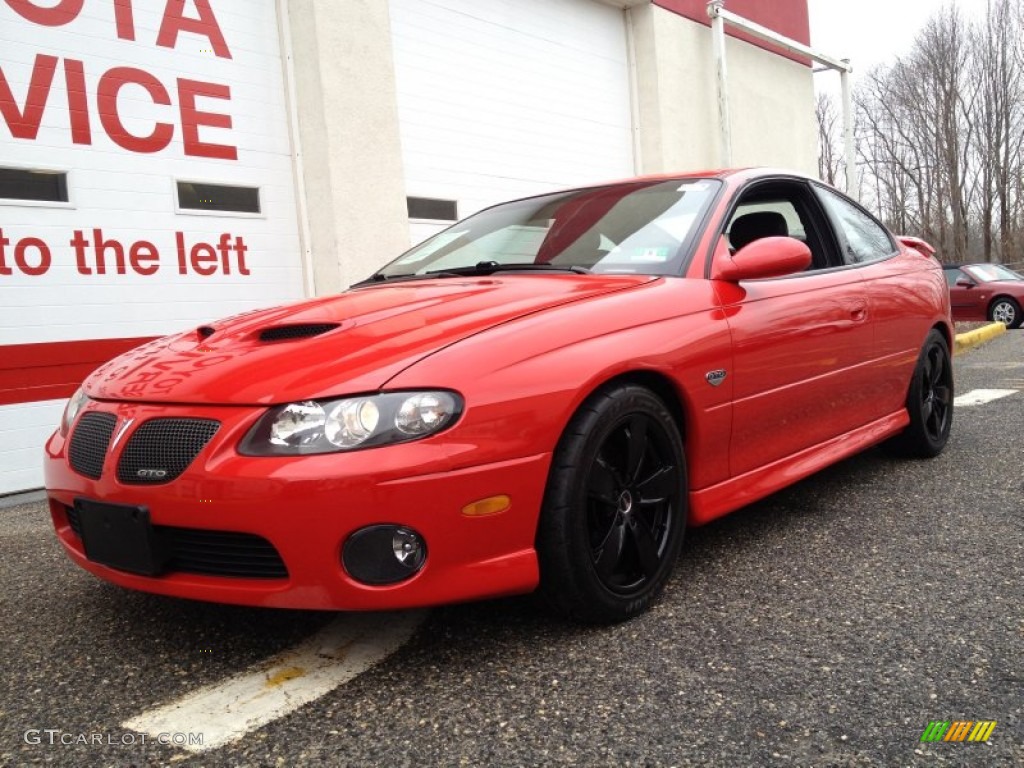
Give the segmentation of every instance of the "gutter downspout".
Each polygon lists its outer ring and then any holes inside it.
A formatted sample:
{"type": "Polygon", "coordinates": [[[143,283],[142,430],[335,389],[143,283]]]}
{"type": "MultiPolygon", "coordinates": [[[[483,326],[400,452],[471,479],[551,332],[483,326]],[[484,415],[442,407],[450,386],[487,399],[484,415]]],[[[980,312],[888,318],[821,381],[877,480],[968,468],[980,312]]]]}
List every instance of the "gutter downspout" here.
{"type": "Polygon", "coordinates": [[[725,24],[721,13],[725,0],[712,0],[708,4],[708,13],[711,19],[712,43],[716,77],[716,88],[719,123],[719,164],[721,168],[732,167],[732,143],[731,120],[728,99],[728,77],[726,56],[725,24]]]}
{"type": "Polygon", "coordinates": [[[296,196],[296,212],[300,229],[300,245],[305,297],[309,298],[316,295],[307,197],[303,166],[303,157],[298,115],[292,40],[288,10],[288,0],[276,0],[276,6],[283,68],[285,92],[292,154],[293,174],[296,196]]]}
{"type": "Polygon", "coordinates": [[[840,60],[822,53],[806,45],[724,9],[725,0],[709,0],[706,9],[712,25],[714,53],[718,75],[718,92],[720,123],[720,142],[724,147],[723,156],[728,166],[731,153],[731,127],[729,123],[727,96],[727,77],[725,67],[725,49],[724,24],[728,23],[755,37],[780,47],[787,51],[803,56],[841,74],[843,93],[843,112],[845,154],[847,165],[847,193],[856,199],[856,178],[853,107],[849,76],[853,70],[849,59],[840,60]]]}

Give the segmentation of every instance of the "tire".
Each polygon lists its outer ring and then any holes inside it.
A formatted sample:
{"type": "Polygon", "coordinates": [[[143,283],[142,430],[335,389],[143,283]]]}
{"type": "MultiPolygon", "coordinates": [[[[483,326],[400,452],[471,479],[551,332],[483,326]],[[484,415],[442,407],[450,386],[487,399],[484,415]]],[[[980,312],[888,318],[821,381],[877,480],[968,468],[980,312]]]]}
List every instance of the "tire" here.
{"type": "Polygon", "coordinates": [[[1019,328],[1024,320],[1024,313],[1022,313],[1020,304],[1011,297],[1002,296],[995,299],[989,307],[989,320],[1001,322],[1011,329],[1019,328]]]}
{"type": "Polygon", "coordinates": [[[644,611],[663,589],[681,550],[687,518],[687,480],[682,440],[674,420],[662,401],[651,391],[635,384],[610,385],[591,396],[573,416],[557,446],[552,462],[537,537],[541,581],[540,594],[555,611],[570,619],[590,623],[612,623],[626,620],[644,611]]]}
{"type": "Polygon", "coordinates": [[[953,417],[954,382],[948,345],[942,333],[933,329],[929,333],[913,373],[905,404],[910,417],[910,424],[890,442],[890,446],[897,454],[918,458],[931,458],[940,454],[948,441],[953,417]]]}

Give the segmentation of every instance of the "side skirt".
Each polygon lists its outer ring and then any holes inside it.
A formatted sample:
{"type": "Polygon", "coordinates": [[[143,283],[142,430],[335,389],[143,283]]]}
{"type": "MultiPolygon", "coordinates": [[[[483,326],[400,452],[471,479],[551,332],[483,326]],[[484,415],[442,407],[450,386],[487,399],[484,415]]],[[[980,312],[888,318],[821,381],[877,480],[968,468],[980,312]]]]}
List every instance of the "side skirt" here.
{"type": "Polygon", "coordinates": [[[689,526],[698,526],[704,524],[777,491],[825,467],[855,454],[896,434],[909,424],[909,415],[904,408],[899,411],[827,441],[739,476],[690,494],[689,526]]]}

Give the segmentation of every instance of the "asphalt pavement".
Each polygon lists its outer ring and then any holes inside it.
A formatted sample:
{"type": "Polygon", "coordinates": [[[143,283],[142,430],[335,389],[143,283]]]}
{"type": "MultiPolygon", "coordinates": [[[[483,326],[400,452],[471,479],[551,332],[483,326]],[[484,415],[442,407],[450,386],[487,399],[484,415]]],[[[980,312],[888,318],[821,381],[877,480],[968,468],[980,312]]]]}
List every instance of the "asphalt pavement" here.
{"type": "Polygon", "coordinates": [[[336,618],[332,614],[224,607],[131,593],[101,582],[70,564],[54,539],[42,502],[0,511],[0,765],[7,766],[492,766],[1024,766],[1024,331],[1013,331],[955,359],[958,394],[977,389],[1016,389],[1016,394],[956,412],[951,444],[931,462],[898,460],[875,448],[704,528],[689,531],[679,565],[663,597],[648,613],[626,624],[602,628],[572,626],[546,615],[530,597],[434,609],[410,642],[375,667],[317,700],[221,749],[196,754],[141,738],[121,725],[126,719],[246,668],[307,638],[336,618]],[[920,742],[925,727],[934,721],[997,721],[988,743],[920,742]]]}

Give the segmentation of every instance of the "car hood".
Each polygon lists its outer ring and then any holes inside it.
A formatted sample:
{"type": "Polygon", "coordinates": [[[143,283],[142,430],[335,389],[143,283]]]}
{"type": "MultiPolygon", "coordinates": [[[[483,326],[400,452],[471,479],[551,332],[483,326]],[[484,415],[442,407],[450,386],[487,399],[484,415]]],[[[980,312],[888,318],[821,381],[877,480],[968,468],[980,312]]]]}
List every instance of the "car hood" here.
{"type": "Polygon", "coordinates": [[[355,289],[336,295],[238,315],[188,332],[153,341],[120,356],[97,369],[84,383],[88,396],[105,400],[216,404],[271,404],[377,390],[403,369],[438,350],[497,325],[553,307],[635,287],[658,279],[650,276],[552,275],[532,274],[403,282],[355,289]]]}

